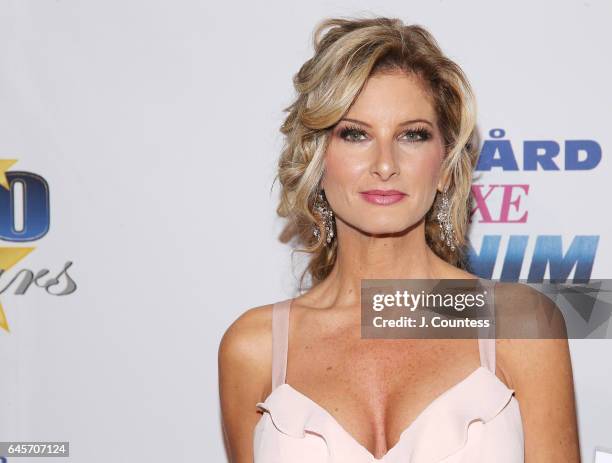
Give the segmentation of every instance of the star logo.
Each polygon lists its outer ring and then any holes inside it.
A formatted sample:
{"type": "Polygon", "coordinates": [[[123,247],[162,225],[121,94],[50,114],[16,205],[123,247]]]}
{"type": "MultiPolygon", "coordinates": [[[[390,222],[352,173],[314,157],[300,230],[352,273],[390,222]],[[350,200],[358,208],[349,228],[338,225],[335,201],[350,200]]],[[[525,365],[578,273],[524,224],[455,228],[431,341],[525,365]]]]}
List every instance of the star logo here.
{"type": "MultiPolygon", "coordinates": [[[[20,261],[28,254],[36,248],[33,247],[0,247],[0,276],[2,275],[20,261]]],[[[8,159],[0,159],[0,186],[6,190],[10,190],[10,185],[6,176],[6,171],[18,160],[8,159]]],[[[8,321],[2,305],[0,301],[0,327],[9,333],[8,321]]]]}

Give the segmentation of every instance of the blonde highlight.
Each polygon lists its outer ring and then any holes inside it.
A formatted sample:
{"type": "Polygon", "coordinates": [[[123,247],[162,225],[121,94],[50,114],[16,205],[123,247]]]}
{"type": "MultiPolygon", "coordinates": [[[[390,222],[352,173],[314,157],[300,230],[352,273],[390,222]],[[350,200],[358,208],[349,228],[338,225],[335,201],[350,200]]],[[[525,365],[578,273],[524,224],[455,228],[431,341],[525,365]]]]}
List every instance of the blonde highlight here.
{"type": "Polygon", "coordinates": [[[283,110],[287,115],[279,130],[284,136],[284,144],[279,158],[277,177],[281,185],[280,199],[276,211],[279,216],[288,219],[288,233],[298,246],[294,251],[311,254],[307,267],[299,280],[301,290],[305,276],[310,276],[313,286],[324,279],[333,267],[336,257],[337,239],[326,245],[325,228],[313,209],[324,171],[324,158],[332,127],[342,118],[356,98],[369,77],[378,73],[401,71],[419,76],[432,99],[446,152],[441,171],[447,182],[447,190],[450,203],[449,215],[454,231],[456,246],[453,252],[440,238],[440,232],[436,217],[441,195],[437,195],[425,218],[426,242],[436,255],[459,268],[466,268],[466,236],[472,202],[471,189],[473,171],[477,161],[476,130],[476,102],[469,81],[459,66],[444,55],[432,34],[420,25],[406,25],[398,18],[375,17],[371,18],[327,18],[319,22],[313,32],[314,55],[305,62],[292,79],[297,95],[295,100],[283,110]],[[312,232],[312,226],[320,227],[321,239],[317,241],[312,232]]]}

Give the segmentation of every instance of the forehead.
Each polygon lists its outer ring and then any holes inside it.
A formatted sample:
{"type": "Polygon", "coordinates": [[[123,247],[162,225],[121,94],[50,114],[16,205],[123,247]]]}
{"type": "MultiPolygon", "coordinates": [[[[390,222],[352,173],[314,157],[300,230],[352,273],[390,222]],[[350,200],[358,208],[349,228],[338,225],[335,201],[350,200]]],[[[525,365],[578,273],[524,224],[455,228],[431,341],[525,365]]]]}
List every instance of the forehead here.
{"type": "Polygon", "coordinates": [[[353,117],[367,119],[371,124],[379,121],[383,123],[392,123],[414,118],[424,118],[435,122],[435,112],[431,96],[427,91],[426,85],[420,77],[412,74],[397,71],[389,73],[380,73],[369,77],[364,86],[347,113],[347,117],[353,117]]]}

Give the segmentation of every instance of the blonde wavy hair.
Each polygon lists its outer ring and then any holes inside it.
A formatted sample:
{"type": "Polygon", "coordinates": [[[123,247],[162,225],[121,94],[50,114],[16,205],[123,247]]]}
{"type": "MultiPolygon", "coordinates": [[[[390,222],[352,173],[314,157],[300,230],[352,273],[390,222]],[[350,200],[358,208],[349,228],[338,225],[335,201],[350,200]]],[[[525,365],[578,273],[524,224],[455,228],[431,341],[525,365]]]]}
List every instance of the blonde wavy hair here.
{"type": "Polygon", "coordinates": [[[444,55],[432,34],[420,25],[406,25],[398,18],[375,17],[371,18],[327,18],[317,23],[313,35],[314,55],[303,64],[292,80],[297,94],[292,104],[282,110],[288,114],[280,129],[284,137],[284,145],[278,163],[278,171],[274,181],[279,180],[281,185],[280,200],[276,210],[278,216],[288,219],[283,241],[295,240],[300,247],[294,250],[311,254],[308,264],[300,280],[300,289],[306,276],[310,274],[312,286],[326,278],[335,263],[337,252],[337,238],[327,245],[323,218],[316,213],[314,207],[324,169],[324,156],[333,127],[348,110],[369,77],[377,73],[401,71],[420,77],[434,105],[438,127],[443,137],[445,149],[445,158],[441,167],[443,178],[447,179],[447,191],[450,204],[450,219],[454,228],[455,250],[451,251],[440,237],[440,229],[435,217],[439,204],[439,193],[426,216],[425,231],[427,243],[436,255],[459,268],[466,268],[466,234],[472,201],[471,190],[472,176],[478,155],[475,142],[476,130],[476,104],[470,84],[459,66],[444,55]],[[313,227],[320,227],[320,240],[313,235],[313,227]]]}

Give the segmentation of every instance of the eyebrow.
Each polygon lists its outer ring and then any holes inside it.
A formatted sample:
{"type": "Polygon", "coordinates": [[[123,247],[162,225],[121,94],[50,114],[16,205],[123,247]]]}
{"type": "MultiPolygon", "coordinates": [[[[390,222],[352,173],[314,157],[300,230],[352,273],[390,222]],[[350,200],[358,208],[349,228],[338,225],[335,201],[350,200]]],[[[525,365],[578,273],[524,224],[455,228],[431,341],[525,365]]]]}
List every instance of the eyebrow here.
{"type": "MultiPolygon", "coordinates": [[[[401,122],[399,125],[402,126],[417,122],[421,122],[426,123],[433,127],[433,125],[429,120],[425,119],[417,118],[419,119],[412,119],[401,122]]],[[[348,121],[360,124],[365,126],[371,128],[371,125],[363,121],[357,120],[358,119],[347,118],[343,118],[339,121],[348,121]]]]}

